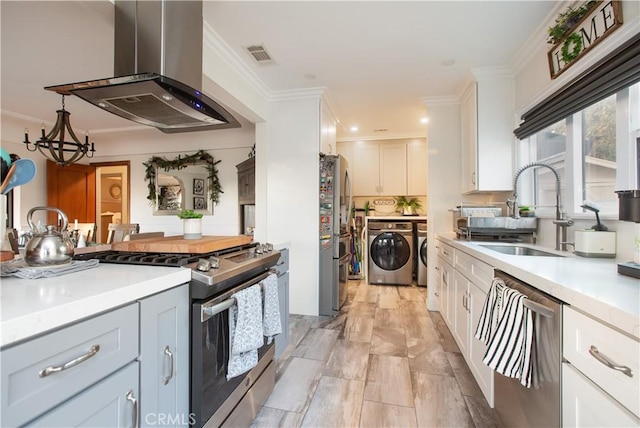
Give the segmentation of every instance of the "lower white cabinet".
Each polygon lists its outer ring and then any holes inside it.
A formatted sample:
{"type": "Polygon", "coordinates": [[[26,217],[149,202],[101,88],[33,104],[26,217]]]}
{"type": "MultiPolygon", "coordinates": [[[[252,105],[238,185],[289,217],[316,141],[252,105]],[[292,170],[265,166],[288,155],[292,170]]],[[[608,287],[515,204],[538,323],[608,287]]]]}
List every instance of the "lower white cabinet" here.
{"type": "Polygon", "coordinates": [[[640,420],[611,397],[600,388],[580,373],[570,363],[562,363],[562,425],[566,427],[640,427],[640,420]]]}
{"type": "Polygon", "coordinates": [[[127,366],[75,397],[65,402],[29,424],[30,427],[72,427],[87,426],[116,428],[123,427],[136,427],[138,422],[140,404],[139,399],[138,376],[139,362],[132,362],[127,366]]]}
{"type": "Polygon", "coordinates": [[[436,270],[439,274],[440,284],[439,294],[440,312],[454,338],[472,373],[490,406],[493,407],[494,384],[493,379],[493,371],[487,366],[482,361],[486,352],[486,345],[475,338],[475,332],[480,316],[493,276],[493,268],[487,264],[438,240],[436,247],[438,253],[436,270]],[[452,261],[453,265],[448,262],[452,261]]]}
{"type": "Polygon", "coordinates": [[[147,298],[140,301],[140,377],[140,426],[186,426],[189,422],[189,286],[186,284],[147,298]]]}

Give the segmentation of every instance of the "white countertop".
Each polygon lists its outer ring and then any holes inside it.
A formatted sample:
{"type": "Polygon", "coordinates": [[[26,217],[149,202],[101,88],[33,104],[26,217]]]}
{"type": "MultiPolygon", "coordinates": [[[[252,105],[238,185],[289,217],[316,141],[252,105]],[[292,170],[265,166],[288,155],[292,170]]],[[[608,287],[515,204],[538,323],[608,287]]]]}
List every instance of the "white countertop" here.
{"type": "Polygon", "coordinates": [[[391,220],[398,221],[396,220],[409,221],[426,221],[428,216],[422,216],[418,215],[414,216],[390,215],[386,216],[384,215],[370,215],[365,217],[367,221],[373,221],[380,220],[384,221],[387,220],[391,220]]]}
{"type": "Polygon", "coordinates": [[[109,310],[190,281],[192,272],[185,268],[112,264],[100,264],[98,267],[53,278],[30,280],[8,277],[2,278],[0,289],[0,346],[5,346],[93,315],[109,310]]]}
{"type": "MultiPolygon", "coordinates": [[[[574,307],[635,337],[640,340],[640,280],[617,273],[617,262],[613,259],[583,258],[566,252],[567,257],[522,256],[506,255],[480,246],[489,242],[462,241],[443,236],[436,236],[440,240],[473,256],[493,266],[574,307]]],[[[555,251],[539,246],[526,244],[524,245],[550,252],[555,251]]],[[[499,245],[509,245],[500,242],[499,245]]]]}

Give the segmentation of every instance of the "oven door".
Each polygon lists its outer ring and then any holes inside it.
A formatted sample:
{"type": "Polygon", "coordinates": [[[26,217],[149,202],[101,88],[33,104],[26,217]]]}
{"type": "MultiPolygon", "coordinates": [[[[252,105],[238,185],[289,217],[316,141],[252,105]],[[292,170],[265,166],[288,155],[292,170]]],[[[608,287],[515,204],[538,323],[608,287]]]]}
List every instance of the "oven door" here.
{"type": "Polygon", "coordinates": [[[229,380],[226,379],[230,348],[229,337],[229,313],[228,309],[231,305],[226,304],[233,293],[257,283],[269,274],[263,274],[214,299],[194,301],[192,305],[191,338],[191,392],[190,401],[192,426],[199,427],[212,425],[219,426],[233,410],[243,397],[247,391],[273,359],[273,343],[269,345],[264,344],[258,351],[259,359],[258,366],[252,370],[229,380]],[[225,308],[211,316],[207,314],[205,308],[225,308]],[[246,378],[247,382],[243,384],[246,378]]]}

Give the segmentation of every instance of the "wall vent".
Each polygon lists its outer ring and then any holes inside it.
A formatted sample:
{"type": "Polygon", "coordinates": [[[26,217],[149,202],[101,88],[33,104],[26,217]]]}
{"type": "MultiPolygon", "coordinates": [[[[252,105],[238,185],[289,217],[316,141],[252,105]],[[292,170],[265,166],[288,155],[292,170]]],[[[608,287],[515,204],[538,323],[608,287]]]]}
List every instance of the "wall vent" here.
{"type": "Polygon", "coordinates": [[[376,128],[378,129],[374,129],[373,132],[386,132],[389,130],[386,128],[376,128]]]}
{"type": "Polygon", "coordinates": [[[272,63],[273,59],[269,53],[263,45],[252,45],[245,48],[257,63],[262,64],[272,63]]]}

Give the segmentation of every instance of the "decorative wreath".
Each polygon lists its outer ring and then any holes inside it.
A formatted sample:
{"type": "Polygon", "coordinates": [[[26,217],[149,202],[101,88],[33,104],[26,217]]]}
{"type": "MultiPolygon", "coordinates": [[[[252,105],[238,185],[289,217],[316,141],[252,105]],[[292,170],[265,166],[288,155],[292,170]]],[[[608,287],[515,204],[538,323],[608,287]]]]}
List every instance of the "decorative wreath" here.
{"type": "Polygon", "coordinates": [[[148,181],[148,193],[147,198],[152,206],[156,201],[156,168],[161,168],[167,172],[171,170],[179,170],[189,166],[198,164],[205,163],[208,171],[209,193],[210,198],[215,204],[219,204],[220,196],[223,191],[218,176],[218,171],[216,165],[221,161],[216,159],[204,150],[200,150],[192,155],[187,155],[183,156],[179,155],[173,160],[169,160],[163,157],[153,156],[148,161],[143,163],[146,172],[144,181],[148,181]]]}
{"type": "Polygon", "coordinates": [[[561,51],[561,56],[565,63],[569,63],[575,59],[579,56],[582,50],[583,44],[582,37],[577,33],[573,33],[564,40],[561,51]]]}

